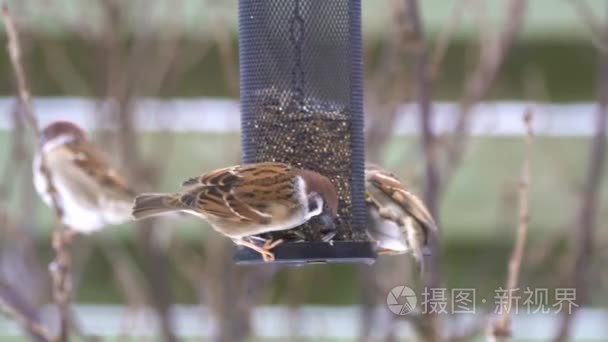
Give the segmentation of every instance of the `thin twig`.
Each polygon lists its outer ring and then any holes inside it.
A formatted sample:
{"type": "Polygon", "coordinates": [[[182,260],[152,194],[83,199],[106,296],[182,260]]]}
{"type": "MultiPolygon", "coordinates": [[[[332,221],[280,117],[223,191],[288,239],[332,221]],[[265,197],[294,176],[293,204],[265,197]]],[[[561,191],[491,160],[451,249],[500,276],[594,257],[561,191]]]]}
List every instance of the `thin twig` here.
{"type": "Polygon", "coordinates": [[[92,89],[82,75],[70,57],[63,44],[59,44],[55,41],[50,41],[47,36],[39,40],[45,65],[50,77],[55,81],[55,83],[63,92],[73,94],[82,94],[89,97],[92,93],[92,89]]]}
{"type": "MultiPolygon", "coordinates": [[[[30,317],[27,313],[20,309],[10,301],[10,299],[0,294],[0,311],[7,317],[21,324],[24,328],[27,331],[38,340],[42,341],[49,342],[54,340],[53,335],[49,332],[47,328],[38,322],[35,317],[30,317]]],[[[9,290],[12,294],[16,293],[14,289],[6,288],[9,286],[5,284],[0,284],[1,288],[9,290]]],[[[9,291],[1,291],[2,294],[9,291]]]]}
{"type": "Polygon", "coordinates": [[[361,289],[361,293],[359,302],[361,307],[360,311],[359,326],[359,332],[358,341],[363,342],[371,341],[373,331],[374,323],[376,319],[375,309],[377,304],[376,298],[377,299],[379,291],[379,282],[372,266],[368,265],[358,265],[357,270],[357,274],[359,278],[359,282],[361,289]]]}
{"type": "MultiPolygon", "coordinates": [[[[106,118],[112,120],[113,127],[117,129],[116,147],[120,146],[122,164],[127,166],[128,178],[136,182],[134,188],[151,187],[159,181],[163,169],[161,164],[145,160],[142,156],[136,133],[134,118],[134,98],[143,87],[156,92],[166,80],[165,76],[175,59],[168,61],[167,67],[153,64],[157,59],[148,58],[149,55],[158,55],[155,50],[152,54],[153,41],[149,32],[139,31],[134,41],[127,40],[122,34],[126,20],[122,8],[122,2],[114,0],[98,0],[97,2],[104,15],[104,23],[100,49],[100,58],[101,69],[105,79],[100,96],[110,98],[114,105],[109,108],[106,118]],[[149,76],[154,74],[158,77],[157,81],[149,76]],[[160,66],[161,70],[149,68],[160,66]],[[146,83],[144,87],[137,83],[146,83]],[[145,75],[143,82],[138,82],[145,75]]],[[[177,341],[174,330],[174,325],[171,313],[171,290],[169,278],[169,270],[165,254],[156,241],[156,233],[159,228],[157,219],[137,224],[137,245],[143,257],[143,272],[149,287],[151,300],[159,319],[160,332],[164,341],[177,341]]],[[[167,32],[168,43],[167,47],[178,46],[177,35],[167,32]]]]}
{"type": "Polygon", "coordinates": [[[526,129],[526,135],[525,140],[526,144],[525,155],[522,167],[519,189],[519,222],[516,234],[516,240],[508,266],[508,272],[506,284],[507,296],[507,307],[503,309],[500,319],[496,322],[491,330],[493,335],[493,340],[500,340],[510,336],[511,308],[517,304],[513,302],[513,292],[517,287],[519,281],[521,265],[523,260],[529,223],[529,192],[531,176],[530,167],[532,155],[533,139],[532,116],[531,110],[528,108],[524,114],[524,122],[526,129]]]}
{"type": "MultiPolygon", "coordinates": [[[[55,219],[55,228],[53,239],[53,246],[56,256],[51,268],[51,274],[53,281],[53,296],[59,310],[60,320],[59,341],[67,341],[69,337],[70,323],[69,324],[70,310],[69,303],[71,295],[70,272],[71,257],[69,247],[63,233],[68,229],[62,224],[63,210],[60,205],[58,195],[50,171],[47,166],[44,154],[40,153],[41,158],[41,165],[40,170],[48,185],[48,192],[50,196],[55,219]]],[[[8,39],[7,49],[16,80],[19,99],[23,108],[21,112],[24,116],[36,138],[39,153],[42,149],[38,122],[34,114],[31,97],[21,59],[21,51],[16,26],[7,6],[3,5],[1,10],[8,39]]]]}
{"type": "MultiPolygon", "coordinates": [[[[436,141],[432,127],[432,88],[428,62],[428,54],[424,38],[424,34],[420,17],[418,0],[406,0],[406,20],[409,24],[410,30],[409,35],[414,42],[413,58],[415,74],[415,87],[420,113],[422,136],[422,146],[424,151],[426,172],[424,200],[432,216],[438,219],[437,195],[440,181],[436,163],[436,141]]],[[[439,243],[438,236],[430,234],[428,243],[432,254],[424,259],[426,273],[423,276],[424,286],[428,288],[436,288],[440,287],[439,252],[439,243]]],[[[439,326],[439,317],[434,313],[424,314],[424,338],[428,341],[438,341],[441,337],[439,326]]]]}
{"type": "MultiPolygon", "coordinates": [[[[578,212],[576,239],[576,253],[574,267],[570,274],[570,283],[576,290],[576,306],[572,307],[572,311],[564,310],[561,323],[555,341],[561,342],[568,340],[570,332],[572,320],[581,305],[587,304],[589,297],[590,266],[593,249],[594,233],[596,229],[601,185],[604,172],[606,153],[606,134],[608,122],[608,51],[600,50],[600,60],[598,90],[599,106],[596,118],[596,130],[590,146],[590,154],[587,169],[587,173],[582,193],[581,205],[578,212]]],[[[608,42],[608,31],[604,40],[608,42]]]]}
{"type": "Polygon", "coordinates": [[[608,46],[606,45],[606,41],[603,37],[605,34],[603,26],[601,23],[601,19],[594,13],[594,11],[585,0],[569,0],[568,2],[572,5],[576,13],[580,18],[582,23],[587,26],[591,34],[591,41],[598,49],[608,51],[608,46]]]}
{"type": "Polygon", "coordinates": [[[429,61],[430,60],[429,72],[432,80],[436,80],[439,74],[439,71],[449,45],[450,39],[457,29],[461,21],[468,0],[456,0],[453,5],[452,10],[444,26],[437,36],[433,47],[431,50],[429,61]]]}
{"type": "MultiPolygon", "coordinates": [[[[35,232],[27,228],[28,224],[23,222],[17,224],[11,220],[8,210],[10,206],[8,196],[15,191],[14,187],[20,183],[14,180],[21,178],[22,174],[27,174],[26,169],[31,151],[26,142],[26,129],[24,121],[19,111],[21,107],[17,102],[11,112],[13,127],[11,134],[10,152],[6,159],[0,182],[0,222],[2,237],[6,238],[7,245],[16,250],[15,257],[24,262],[23,266],[31,277],[22,279],[33,285],[31,292],[37,296],[45,285],[38,282],[47,276],[40,273],[47,269],[38,262],[38,253],[34,239],[35,232]]],[[[23,201],[31,202],[29,192],[22,187],[18,192],[22,197],[23,201]]],[[[29,186],[30,179],[24,177],[21,181],[24,185],[29,186]]],[[[22,212],[30,212],[28,206],[21,206],[22,212]]],[[[5,247],[2,251],[8,251],[5,247]]]]}
{"type": "MultiPolygon", "coordinates": [[[[456,121],[451,140],[447,150],[447,165],[442,178],[444,189],[460,163],[464,154],[467,140],[469,119],[473,106],[485,96],[494,83],[498,73],[513,43],[516,36],[523,24],[527,0],[508,0],[507,15],[503,30],[495,40],[490,40],[481,46],[480,58],[479,62],[465,83],[465,89],[460,106],[460,111],[456,121]]],[[[486,35],[485,30],[481,30],[481,35],[486,35]]]]}
{"type": "Polygon", "coordinates": [[[0,280],[0,301],[4,301],[5,306],[9,306],[20,315],[18,316],[10,315],[11,312],[7,312],[7,316],[17,318],[27,332],[34,336],[38,336],[37,327],[41,325],[38,316],[38,309],[35,304],[40,298],[39,292],[45,292],[46,285],[42,273],[44,269],[37,263],[34,244],[30,235],[16,222],[10,216],[6,209],[6,203],[0,203],[0,223],[2,237],[5,242],[1,247],[3,261],[8,267],[3,270],[3,276],[0,280]],[[16,286],[20,286],[17,290],[16,286]]]}
{"type": "Polygon", "coordinates": [[[129,307],[136,310],[144,307],[146,303],[146,294],[149,293],[149,288],[145,287],[142,280],[143,276],[141,270],[137,267],[125,248],[121,244],[120,239],[110,239],[112,240],[102,241],[99,246],[102,252],[108,261],[112,268],[116,284],[121,291],[129,307]]]}
{"type": "Polygon", "coordinates": [[[243,291],[243,277],[248,270],[241,268],[237,270],[238,266],[234,265],[232,253],[232,245],[226,241],[223,237],[214,236],[207,240],[207,249],[209,257],[205,259],[205,269],[208,275],[207,280],[205,297],[208,301],[208,304],[217,320],[215,334],[212,339],[214,341],[242,341],[246,339],[250,332],[250,325],[249,308],[241,301],[248,295],[243,291]]]}
{"type": "Polygon", "coordinates": [[[366,132],[366,160],[383,165],[383,149],[391,137],[398,115],[399,105],[411,97],[412,90],[409,83],[405,81],[409,76],[403,64],[403,58],[405,50],[403,42],[404,36],[403,32],[409,30],[402,17],[403,2],[399,0],[392,1],[394,7],[391,23],[393,23],[392,28],[375,64],[371,69],[370,77],[366,78],[366,110],[368,122],[366,132]]]}
{"type": "Polygon", "coordinates": [[[218,50],[220,57],[220,63],[222,68],[224,79],[227,85],[229,94],[232,96],[238,96],[239,90],[239,78],[237,72],[238,68],[236,64],[236,54],[233,46],[231,37],[226,20],[223,16],[219,16],[215,21],[214,30],[214,34],[215,40],[218,46],[218,50]]]}
{"type": "Polygon", "coordinates": [[[416,0],[407,0],[408,5],[407,12],[409,19],[412,23],[412,36],[418,43],[416,44],[417,48],[413,53],[413,59],[415,74],[415,88],[419,109],[422,137],[422,144],[425,160],[426,179],[425,180],[425,193],[424,195],[425,203],[433,217],[437,219],[438,215],[437,201],[438,187],[440,181],[436,163],[436,138],[432,126],[433,117],[432,102],[432,88],[429,70],[428,55],[424,39],[417,2],[416,0]]]}
{"type": "Polygon", "coordinates": [[[2,177],[0,181],[0,198],[5,199],[13,191],[13,187],[15,184],[14,179],[15,175],[19,175],[22,171],[28,152],[24,137],[25,128],[19,112],[19,106],[16,102],[11,112],[11,115],[13,126],[11,133],[11,150],[5,161],[4,168],[2,171],[2,177]]]}
{"type": "Polygon", "coordinates": [[[7,49],[12,67],[15,74],[15,80],[17,83],[17,90],[19,98],[24,109],[22,113],[26,121],[33,130],[35,135],[39,135],[38,123],[35,117],[31,103],[31,94],[28,87],[23,67],[21,61],[21,53],[17,30],[13,19],[7,6],[5,3],[2,7],[2,12],[3,20],[8,38],[7,49]]]}

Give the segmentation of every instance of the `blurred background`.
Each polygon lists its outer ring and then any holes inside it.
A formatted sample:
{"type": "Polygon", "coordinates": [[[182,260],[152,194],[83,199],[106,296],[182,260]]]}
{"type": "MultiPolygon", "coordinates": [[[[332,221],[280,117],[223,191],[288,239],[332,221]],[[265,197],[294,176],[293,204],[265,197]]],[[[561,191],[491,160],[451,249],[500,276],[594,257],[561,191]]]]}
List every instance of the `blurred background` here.
{"type": "MultiPolygon", "coordinates": [[[[594,160],[604,161],[592,149],[599,115],[598,94],[607,92],[608,77],[597,71],[607,50],[607,3],[594,0],[426,0],[417,2],[422,31],[417,30],[409,1],[363,0],[366,134],[366,157],[399,175],[414,192],[432,202],[441,227],[441,287],[476,289],[477,314],[449,318],[443,333],[454,340],[483,336],[488,316],[494,313],[496,289],[504,286],[518,223],[518,189],[525,152],[523,115],[527,110],[533,114],[534,141],[529,191],[530,223],[519,288],[550,288],[549,306],[554,303],[553,289],[573,286],[573,269],[583,259],[589,295],[572,331],[575,340],[607,340],[608,273],[603,266],[608,260],[608,195],[605,168],[599,167],[599,177],[590,172],[594,160]],[[418,103],[425,96],[432,98],[430,134],[435,138],[431,150],[439,178],[429,181],[418,103]],[[581,218],[586,198],[598,199],[591,230],[581,218]],[[420,87],[420,62],[427,64],[429,92],[420,87]],[[585,238],[593,241],[587,257],[583,252],[585,238]]],[[[36,113],[42,125],[62,118],[83,125],[138,191],[173,190],[186,178],[240,161],[237,1],[203,0],[154,1],[134,0],[16,0],[7,2],[20,34],[24,62],[36,113]]],[[[77,240],[73,247],[75,329],[84,339],[94,334],[108,340],[286,340],[371,341],[412,340],[416,335],[416,317],[399,317],[386,310],[386,296],[395,285],[417,287],[410,256],[382,257],[371,267],[360,265],[313,265],[296,268],[234,266],[232,262],[232,244],[197,219],[181,218],[118,226],[77,240]]],[[[0,297],[22,315],[53,327],[54,318],[47,266],[53,257],[50,239],[53,228],[52,212],[36,197],[31,178],[31,161],[35,141],[21,117],[10,60],[4,50],[0,55],[0,266],[0,297]]],[[[515,340],[549,340],[558,335],[560,314],[514,316],[515,340]]],[[[29,334],[10,317],[0,320],[0,340],[23,340],[29,334]]],[[[2,29],[0,46],[7,43],[2,29]]]]}

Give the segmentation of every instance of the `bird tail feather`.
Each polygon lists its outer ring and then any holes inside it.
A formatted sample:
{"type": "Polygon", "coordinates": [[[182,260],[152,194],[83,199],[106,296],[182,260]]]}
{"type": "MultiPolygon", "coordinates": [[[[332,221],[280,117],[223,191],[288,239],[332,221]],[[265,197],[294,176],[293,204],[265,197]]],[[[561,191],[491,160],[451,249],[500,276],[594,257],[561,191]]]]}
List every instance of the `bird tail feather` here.
{"type": "Polygon", "coordinates": [[[133,218],[137,220],[180,210],[180,209],[171,204],[172,201],[172,197],[166,194],[159,194],[151,193],[149,194],[143,194],[136,197],[132,211],[133,218]]]}

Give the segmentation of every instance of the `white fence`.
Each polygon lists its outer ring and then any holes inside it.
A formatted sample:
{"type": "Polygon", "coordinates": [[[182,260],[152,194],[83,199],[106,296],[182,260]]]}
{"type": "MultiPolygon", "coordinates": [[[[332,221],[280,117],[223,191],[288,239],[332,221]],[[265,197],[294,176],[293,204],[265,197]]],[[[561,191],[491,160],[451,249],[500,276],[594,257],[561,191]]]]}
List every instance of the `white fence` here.
{"type": "MultiPolygon", "coordinates": [[[[534,115],[535,134],[543,136],[590,136],[594,129],[594,115],[598,109],[596,103],[570,103],[566,104],[534,103],[515,101],[502,101],[500,102],[486,102],[475,106],[472,112],[472,134],[483,136],[518,136],[524,133],[521,117],[526,108],[532,108],[534,115]]],[[[135,111],[138,128],[145,131],[171,130],[176,131],[221,132],[237,132],[240,128],[239,102],[231,99],[210,98],[161,100],[152,98],[142,98],[135,105],[135,111]]],[[[65,98],[36,98],[34,102],[35,109],[43,124],[60,119],[73,121],[89,129],[96,126],[99,117],[110,102],[97,102],[89,99],[67,97],[65,98]]],[[[400,109],[394,128],[395,134],[415,134],[419,131],[418,108],[415,104],[404,104],[400,109]]],[[[435,114],[433,125],[440,132],[450,131],[458,114],[458,104],[446,102],[436,102],[433,107],[435,114]]],[[[10,113],[14,108],[16,101],[12,98],[0,98],[0,129],[11,129],[10,113]]]]}
{"type": "MultiPolygon", "coordinates": [[[[305,306],[296,310],[280,306],[262,306],[254,309],[252,313],[252,327],[254,335],[261,338],[285,339],[289,337],[299,336],[309,338],[356,339],[359,333],[360,319],[360,308],[356,306],[305,306]]],[[[76,305],[75,311],[86,333],[102,336],[118,336],[124,334],[140,337],[151,337],[157,332],[158,324],[157,317],[149,307],[136,312],[130,312],[123,306],[110,306],[76,305]]],[[[195,306],[176,306],[171,310],[176,332],[181,337],[210,337],[216,327],[214,318],[206,308],[195,306]]],[[[561,316],[553,313],[547,314],[518,314],[513,316],[513,338],[520,339],[550,340],[557,330],[561,316]]],[[[585,339],[604,340],[608,338],[608,327],[605,323],[608,316],[606,311],[594,309],[584,309],[579,312],[574,324],[573,339],[585,339]]],[[[459,331],[454,329],[465,329],[482,317],[479,313],[475,315],[465,314],[445,317],[446,331],[459,331]]],[[[379,320],[373,323],[372,333],[379,338],[389,332],[388,325],[391,312],[380,306],[377,310],[379,320]]],[[[22,336],[22,330],[13,322],[0,317],[0,336],[22,336]]],[[[413,331],[406,319],[396,319],[396,332],[399,338],[413,338],[413,331]]],[[[44,310],[44,320],[48,322],[54,320],[52,309],[44,310]]]]}

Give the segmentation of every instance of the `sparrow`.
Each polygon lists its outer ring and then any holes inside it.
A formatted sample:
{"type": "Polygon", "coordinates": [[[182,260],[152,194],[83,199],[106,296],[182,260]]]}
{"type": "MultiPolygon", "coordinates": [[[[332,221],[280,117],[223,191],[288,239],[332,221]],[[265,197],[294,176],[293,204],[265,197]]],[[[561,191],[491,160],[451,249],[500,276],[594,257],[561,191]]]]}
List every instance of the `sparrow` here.
{"type": "Polygon", "coordinates": [[[81,233],[88,234],[99,230],[108,225],[120,224],[131,220],[130,211],[135,194],[129,187],[125,179],[114,169],[110,166],[105,157],[87,138],[83,130],[71,122],[63,121],[57,121],[45,127],[40,133],[41,145],[40,152],[35,155],[33,162],[33,181],[36,191],[46,205],[52,206],[52,200],[47,181],[41,170],[41,163],[43,157],[51,176],[57,192],[57,197],[63,212],[62,218],[63,224],[70,228],[72,233],[81,233]]]}
{"type": "Polygon", "coordinates": [[[395,175],[376,165],[367,164],[365,168],[365,199],[368,211],[368,234],[377,244],[377,253],[391,255],[411,253],[416,260],[419,272],[423,272],[423,255],[429,254],[428,247],[429,234],[437,234],[437,226],[433,218],[424,204],[417,196],[408,191],[395,175]]]}
{"type": "Polygon", "coordinates": [[[291,229],[304,223],[315,216],[320,215],[321,221],[327,228],[334,228],[334,220],[337,216],[338,198],[336,189],[329,179],[313,171],[296,168],[283,163],[271,162],[239,165],[219,169],[185,181],[181,191],[167,194],[157,193],[143,194],[136,197],[132,213],[135,220],[151,216],[174,212],[185,212],[205,219],[215,230],[231,239],[238,245],[248,247],[262,255],[264,261],[274,261],[274,255],[270,250],[282,242],[281,238],[275,241],[269,240],[261,247],[252,242],[251,236],[258,234],[291,229]]]}

